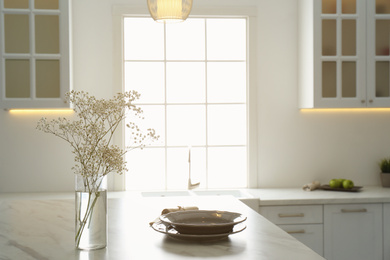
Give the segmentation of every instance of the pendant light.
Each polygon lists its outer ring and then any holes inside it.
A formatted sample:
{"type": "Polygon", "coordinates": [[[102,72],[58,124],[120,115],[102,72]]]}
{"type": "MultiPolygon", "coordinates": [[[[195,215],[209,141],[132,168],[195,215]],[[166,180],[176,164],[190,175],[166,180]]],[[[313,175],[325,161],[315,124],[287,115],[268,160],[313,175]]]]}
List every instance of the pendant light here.
{"type": "Polygon", "coordinates": [[[152,17],[155,21],[164,23],[165,22],[170,23],[177,22],[181,22],[187,19],[190,13],[192,6],[192,0],[147,0],[148,8],[150,13],[152,17]]]}

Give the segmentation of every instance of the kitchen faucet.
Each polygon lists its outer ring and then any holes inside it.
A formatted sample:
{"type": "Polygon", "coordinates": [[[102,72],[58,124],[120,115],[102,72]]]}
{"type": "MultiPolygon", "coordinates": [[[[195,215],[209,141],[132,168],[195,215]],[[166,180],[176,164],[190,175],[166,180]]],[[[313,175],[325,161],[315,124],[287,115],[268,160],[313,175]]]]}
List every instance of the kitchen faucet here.
{"type": "Polygon", "coordinates": [[[191,190],[197,188],[200,184],[200,182],[194,183],[192,183],[191,178],[191,149],[189,146],[189,156],[188,158],[189,168],[188,185],[188,190],[191,190]]]}

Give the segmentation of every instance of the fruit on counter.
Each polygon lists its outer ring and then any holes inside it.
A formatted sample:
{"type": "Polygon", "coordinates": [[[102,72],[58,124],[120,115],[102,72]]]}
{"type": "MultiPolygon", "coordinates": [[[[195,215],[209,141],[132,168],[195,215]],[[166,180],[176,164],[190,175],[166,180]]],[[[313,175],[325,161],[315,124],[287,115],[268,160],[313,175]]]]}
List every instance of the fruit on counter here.
{"type": "Polygon", "coordinates": [[[332,179],[331,181],[330,179],[329,186],[332,188],[341,188],[342,186],[342,182],[338,179],[332,179]]]}
{"type": "Polygon", "coordinates": [[[354,185],[353,181],[349,180],[344,180],[342,184],[343,188],[346,189],[351,189],[355,186],[354,185]]]}
{"type": "Polygon", "coordinates": [[[353,181],[346,179],[333,179],[329,181],[329,186],[332,188],[338,188],[351,189],[355,186],[354,185],[353,181]]]}

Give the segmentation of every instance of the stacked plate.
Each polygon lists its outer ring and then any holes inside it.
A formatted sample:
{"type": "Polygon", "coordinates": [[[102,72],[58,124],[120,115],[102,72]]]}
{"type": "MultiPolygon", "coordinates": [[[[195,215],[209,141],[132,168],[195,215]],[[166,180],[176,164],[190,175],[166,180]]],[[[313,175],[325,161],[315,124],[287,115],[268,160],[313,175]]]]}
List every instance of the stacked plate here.
{"type": "Polygon", "coordinates": [[[152,225],[153,230],[166,234],[171,237],[184,240],[194,240],[205,241],[218,240],[226,238],[230,235],[238,233],[244,230],[246,227],[243,222],[246,220],[246,217],[239,213],[225,211],[209,210],[192,210],[188,211],[179,211],[173,212],[160,216],[160,220],[152,225]]]}

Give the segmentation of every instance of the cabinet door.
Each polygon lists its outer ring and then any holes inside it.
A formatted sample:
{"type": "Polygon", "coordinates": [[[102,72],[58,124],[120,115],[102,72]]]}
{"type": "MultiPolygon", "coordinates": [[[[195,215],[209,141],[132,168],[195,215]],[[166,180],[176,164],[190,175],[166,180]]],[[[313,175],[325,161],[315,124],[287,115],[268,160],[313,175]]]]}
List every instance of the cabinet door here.
{"type": "Polygon", "coordinates": [[[390,101],[390,56],[389,52],[390,42],[390,1],[386,0],[377,0],[375,1],[367,1],[367,61],[367,83],[368,106],[375,107],[389,107],[390,101]]]}
{"type": "Polygon", "coordinates": [[[384,241],[384,258],[385,260],[390,259],[390,203],[385,203],[383,206],[383,229],[384,235],[383,233],[384,241]]]}
{"type": "Polygon", "coordinates": [[[298,240],[307,246],[320,255],[323,256],[323,225],[321,224],[308,224],[300,225],[296,224],[298,225],[278,225],[279,227],[298,240]]]}
{"type": "Polygon", "coordinates": [[[375,260],[383,259],[382,214],[382,204],[346,204],[344,205],[325,205],[324,210],[324,257],[329,260],[375,260]]]}
{"type": "Polygon", "coordinates": [[[70,37],[70,0],[56,0],[44,1],[40,0],[0,1],[0,108],[10,109],[15,108],[69,108],[69,103],[65,103],[65,93],[71,90],[70,37]]]}
{"type": "Polygon", "coordinates": [[[366,107],[366,94],[365,90],[366,84],[366,68],[365,17],[365,1],[359,0],[322,0],[318,7],[320,15],[315,18],[319,33],[314,36],[319,38],[318,58],[315,65],[317,76],[315,90],[315,101],[318,107],[366,107]]]}

